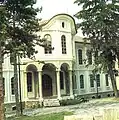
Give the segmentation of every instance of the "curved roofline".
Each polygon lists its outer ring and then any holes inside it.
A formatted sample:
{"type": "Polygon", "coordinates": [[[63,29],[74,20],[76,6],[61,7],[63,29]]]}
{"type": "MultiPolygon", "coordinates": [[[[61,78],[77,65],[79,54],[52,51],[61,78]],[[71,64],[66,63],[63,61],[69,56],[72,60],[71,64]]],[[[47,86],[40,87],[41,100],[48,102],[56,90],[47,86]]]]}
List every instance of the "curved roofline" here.
{"type": "Polygon", "coordinates": [[[77,32],[76,26],[74,18],[70,15],[65,13],[59,13],[61,14],[57,14],[55,15],[51,18],[45,23],[40,26],[43,26],[47,24],[54,18],[60,15],[65,15],[71,18],[72,18],[73,21],[75,26],[76,34],[77,32]]]}

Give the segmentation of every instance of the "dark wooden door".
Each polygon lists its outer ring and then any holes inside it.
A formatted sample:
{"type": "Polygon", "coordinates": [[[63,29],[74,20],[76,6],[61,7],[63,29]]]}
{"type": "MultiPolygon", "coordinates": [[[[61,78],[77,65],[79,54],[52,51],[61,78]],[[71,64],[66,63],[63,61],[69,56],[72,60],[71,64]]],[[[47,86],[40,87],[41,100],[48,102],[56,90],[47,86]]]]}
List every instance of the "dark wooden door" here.
{"type": "Polygon", "coordinates": [[[45,73],[42,77],[42,85],[43,97],[53,96],[52,95],[52,80],[50,76],[46,74],[45,73]]]}

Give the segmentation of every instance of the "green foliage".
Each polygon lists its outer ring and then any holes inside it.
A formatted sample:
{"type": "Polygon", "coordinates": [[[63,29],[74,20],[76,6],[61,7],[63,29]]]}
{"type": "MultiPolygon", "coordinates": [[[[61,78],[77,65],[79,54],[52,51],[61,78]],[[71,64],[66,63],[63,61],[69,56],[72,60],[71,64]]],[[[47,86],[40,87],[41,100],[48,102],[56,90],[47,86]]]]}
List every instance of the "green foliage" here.
{"type": "Polygon", "coordinates": [[[115,67],[114,65],[117,58],[119,62],[119,1],[117,0],[76,0],[75,3],[83,7],[82,8],[75,16],[79,19],[82,19],[82,21],[79,27],[81,28],[83,33],[86,38],[90,43],[92,48],[92,53],[94,57],[94,64],[95,68],[94,72],[103,70],[109,73],[112,82],[112,86],[116,96],[119,96],[116,85],[115,76],[113,71],[115,67]]]}
{"type": "Polygon", "coordinates": [[[23,116],[19,118],[14,118],[16,117],[12,118],[14,117],[10,118],[7,118],[7,120],[22,120],[20,119],[25,120],[64,120],[64,116],[67,115],[71,115],[74,113],[70,112],[61,112],[59,113],[55,113],[43,115],[37,116],[23,116]]]}
{"type": "Polygon", "coordinates": [[[6,17],[8,21],[7,22],[7,32],[9,36],[9,44],[6,45],[6,50],[10,50],[10,52],[17,51],[24,51],[27,55],[29,57],[35,53],[36,52],[34,47],[35,47],[36,44],[35,43],[41,40],[38,35],[37,37],[36,32],[40,30],[38,19],[37,20],[36,16],[39,11],[38,9],[33,8],[34,0],[8,0],[5,4],[6,9],[6,13],[7,13],[6,17]]]}
{"type": "Polygon", "coordinates": [[[119,28],[119,4],[118,6],[119,1],[113,0],[107,1],[109,0],[76,0],[75,3],[79,4],[77,5],[82,5],[82,10],[78,12],[75,16],[83,21],[80,25],[81,30],[82,28],[83,33],[86,37],[87,40],[89,40],[93,49],[93,54],[95,57],[95,52],[98,52],[97,57],[95,63],[99,65],[101,62],[102,66],[101,67],[105,69],[107,69],[107,65],[108,63],[112,64],[114,60],[115,62],[116,57],[119,58],[119,28]]]}
{"type": "Polygon", "coordinates": [[[61,106],[72,105],[79,104],[83,102],[87,102],[90,101],[86,98],[82,97],[82,98],[79,96],[75,96],[75,98],[74,99],[70,99],[60,100],[60,104],[61,106]]]}

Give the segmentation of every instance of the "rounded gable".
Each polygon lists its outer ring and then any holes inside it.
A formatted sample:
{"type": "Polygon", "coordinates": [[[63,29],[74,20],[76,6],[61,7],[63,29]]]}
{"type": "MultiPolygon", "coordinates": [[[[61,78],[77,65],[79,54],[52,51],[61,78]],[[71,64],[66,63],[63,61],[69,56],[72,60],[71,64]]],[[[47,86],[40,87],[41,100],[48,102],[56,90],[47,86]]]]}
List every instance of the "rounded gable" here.
{"type": "Polygon", "coordinates": [[[54,23],[54,21],[58,20],[63,19],[70,21],[71,25],[71,31],[73,35],[74,33],[74,36],[77,32],[75,21],[73,17],[68,14],[58,14],[54,16],[50,19],[44,22],[42,22],[44,23],[39,25],[42,27],[44,27],[54,23]]]}

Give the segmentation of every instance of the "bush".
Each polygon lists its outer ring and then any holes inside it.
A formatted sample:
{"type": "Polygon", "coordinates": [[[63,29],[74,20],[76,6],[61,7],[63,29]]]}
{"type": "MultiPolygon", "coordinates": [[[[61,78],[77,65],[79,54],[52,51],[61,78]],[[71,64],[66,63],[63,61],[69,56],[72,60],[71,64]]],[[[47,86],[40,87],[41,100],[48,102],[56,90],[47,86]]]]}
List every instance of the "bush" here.
{"type": "Polygon", "coordinates": [[[79,104],[83,102],[88,102],[89,100],[85,98],[81,98],[78,96],[73,99],[60,100],[60,104],[61,106],[72,105],[79,104]]]}

